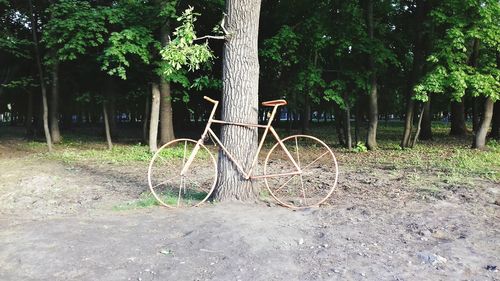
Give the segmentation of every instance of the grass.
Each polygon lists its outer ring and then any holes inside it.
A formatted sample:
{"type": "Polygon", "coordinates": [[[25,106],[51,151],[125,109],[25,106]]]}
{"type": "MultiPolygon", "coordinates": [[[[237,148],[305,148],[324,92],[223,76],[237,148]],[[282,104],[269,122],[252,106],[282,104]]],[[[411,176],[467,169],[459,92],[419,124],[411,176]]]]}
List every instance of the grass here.
{"type": "MultiPolygon", "coordinates": [[[[500,182],[500,143],[493,141],[488,142],[488,151],[471,150],[472,136],[462,139],[448,136],[449,125],[439,122],[433,124],[434,141],[421,141],[412,149],[400,149],[399,143],[403,129],[403,122],[388,122],[380,121],[378,131],[379,150],[364,152],[364,149],[358,149],[358,153],[352,152],[338,146],[333,124],[327,123],[315,124],[312,128],[310,134],[324,140],[329,145],[333,148],[341,166],[357,169],[368,169],[372,167],[382,167],[387,170],[404,171],[411,171],[419,173],[432,173],[439,176],[440,180],[451,182],[466,182],[468,178],[477,177],[496,182],[500,182]]],[[[140,165],[147,165],[152,156],[149,152],[147,146],[138,143],[132,144],[117,143],[112,150],[106,150],[106,145],[102,137],[98,138],[92,135],[85,136],[72,134],[64,136],[64,141],[60,144],[55,145],[55,152],[50,154],[45,153],[45,144],[41,142],[28,142],[21,145],[35,152],[37,156],[61,160],[65,162],[93,161],[118,164],[136,162],[140,165]]],[[[163,158],[182,157],[182,149],[178,148],[161,154],[163,158]]],[[[262,156],[266,154],[275,141],[272,137],[268,137],[262,156]]],[[[283,129],[278,129],[280,136],[284,137],[289,134],[283,129]]],[[[361,128],[360,136],[365,136],[365,129],[361,128]]],[[[202,150],[200,155],[208,157],[208,153],[202,150]]],[[[301,133],[292,130],[291,134],[301,133]]]]}
{"type": "Polygon", "coordinates": [[[127,202],[117,205],[113,206],[112,210],[117,211],[132,210],[137,209],[146,208],[159,205],[159,203],[154,196],[150,193],[144,193],[139,199],[127,202]]]}
{"type": "MultiPolygon", "coordinates": [[[[152,193],[146,192],[141,195],[139,199],[134,200],[130,201],[117,205],[113,206],[113,210],[118,211],[146,208],[154,206],[159,206],[160,204],[153,195],[152,193]]],[[[183,195],[181,200],[181,204],[194,205],[198,202],[202,200],[207,196],[207,192],[190,192],[187,194],[183,195]]],[[[170,206],[176,206],[178,198],[178,195],[171,192],[166,193],[162,193],[160,196],[163,202],[170,206]]]]}

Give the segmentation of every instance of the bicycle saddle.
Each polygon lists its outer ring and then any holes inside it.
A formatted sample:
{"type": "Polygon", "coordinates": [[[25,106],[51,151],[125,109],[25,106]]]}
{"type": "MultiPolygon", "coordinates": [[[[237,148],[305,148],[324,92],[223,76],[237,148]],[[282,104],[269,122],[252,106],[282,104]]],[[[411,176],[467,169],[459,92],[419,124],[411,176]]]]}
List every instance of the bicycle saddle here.
{"type": "Polygon", "coordinates": [[[287,101],[282,99],[277,99],[279,100],[274,100],[263,102],[262,103],[263,106],[277,106],[286,105],[287,103],[287,101]]]}

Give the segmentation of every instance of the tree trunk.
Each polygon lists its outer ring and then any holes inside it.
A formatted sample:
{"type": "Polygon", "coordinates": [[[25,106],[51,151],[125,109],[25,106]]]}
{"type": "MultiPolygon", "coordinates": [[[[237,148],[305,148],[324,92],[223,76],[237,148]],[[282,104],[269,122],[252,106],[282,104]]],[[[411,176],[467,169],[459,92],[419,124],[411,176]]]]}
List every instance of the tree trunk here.
{"type": "Polygon", "coordinates": [[[479,107],[480,99],[479,97],[473,97],[472,112],[472,125],[474,133],[475,131],[476,133],[479,128],[480,124],[480,111],[479,107]]]}
{"type": "Polygon", "coordinates": [[[500,138],[500,102],[498,101],[496,101],[494,106],[494,110],[492,120],[492,127],[491,131],[490,136],[492,139],[499,140],[500,138]]]}
{"type": "Polygon", "coordinates": [[[477,132],[474,137],[473,148],[480,149],[485,149],[486,147],[486,138],[488,130],[489,129],[493,113],[494,103],[494,102],[491,98],[487,98],[484,105],[484,111],[481,123],[479,128],[477,132]]]}
{"type": "Polygon", "coordinates": [[[152,83],[152,91],[150,124],[149,137],[149,144],[150,152],[153,153],[158,150],[157,144],[158,126],[160,106],[160,91],[158,83],[152,83]]]}
{"type": "Polygon", "coordinates": [[[412,143],[411,144],[411,148],[413,148],[416,144],[420,134],[422,121],[425,109],[424,105],[422,105],[422,109],[421,109],[417,126],[417,130],[416,131],[415,136],[412,143]]]}
{"type": "Polygon", "coordinates": [[[339,143],[339,145],[345,147],[346,145],[346,139],[344,136],[344,126],[343,122],[344,122],[340,107],[337,105],[334,106],[335,122],[335,127],[339,143]]]}
{"type": "Polygon", "coordinates": [[[423,112],[421,124],[421,131],[419,135],[419,139],[422,140],[432,140],[432,115],[430,111],[430,105],[431,101],[429,96],[429,100],[423,104],[423,112]]]}
{"type": "Polygon", "coordinates": [[[412,70],[410,74],[406,96],[407,100],[404,131],[400,146],[404,148],[411,146],[411,138],[413,127],[413,121],[415,113],[415,102],[413,98],[415,94],[413,88],[422,75],[424,64],[425,66],[426,40],[423,31],[424,20],[428,10],[423,0],[417,0],[416,5],[417,5],[415,17],[415,24],[417,25],[415,37],[414,41],[412,70]]]}
{"type": "Polygon", "coordinates": [[[462,101],[458,102],[454,101],[451,102],[451,126],[450,135],[453,136],[462,137],[466,136],[467,132],[465,120],[464,104],[462,99],[462,101]]]}
{"type": "MultiPolygon", "coordinates": [[[[476,134],[478,130],[480,125],[479,111],[480,111],[479,106],[481,102],[483,99],[479,97],[473,97],[472,114],[473,114],[472,119],[472,124],[473,130],[476,134]]],[[[469,66],[474,67],[472,68],[477,68],[479,55],[479,47],[480,41],[476,37],[473,41],[472,51],[468,62],[469,66]]],[[[466,91],[469,92],[471,91],[466,91]]]]}
{"type": "Polygon", "coordinates": [[[148,96],[146,99],[145,105],[145,109],[142,121],[143,123],[143,139],[144,143],[148,143],[148,131],[149,125],[150,107],[150,100],[148,96]]]}
{"type": "Polygon", "coordinates": [[[116,101],[117,87],[117,78],[110,76],[108,76],[104,79],[106,79],[105,83],[105,93],[107,105],[108,119],[110,128],[111,136],[115,138],[117,137],[116,111],[116,107],[115,105],[116,101]]]}
{"type": "Polygon", "coordinates": [[[27,106],[26,118],[25,122],[26,136],[27,138],[31,138],[34,136],[33,125],[33,94],[30,90],[27,94],[28,95],[27,106]]]}
{"type": "Polygon", "coordinates": [[[172,140],[175,139],[173,127],[173,120],[171,100],[171,94],[170,83],[165,81],[161,78],[160,87],[160,95],[161,99],[160,104],[160,145],[167,143],[172,140]]]}
{"type": "Polygon", "coordinates": [[[301,121],[302,127],[301,125],[302,132],[303,134],[307,134],[307,133],[310,129],[310,120],[311,112],[310,99],[307,93],[304,96],[304,105],[301,116],[301,121]]]}
{"type": "Polygon", "coordinates": [[[345,113],[345,132],[346,142],[346,146],[350,151],[352,148],[352,136],[351,132],[350,115],[350,107],[348,106],[346,106],[345,113]]]}
{"type": "Polygon", "coordinates": [[[356,102],[356,106],[355,127],[355,142],[356,146],[359,140],[360,129],[362,118],[362,114],[360,104],[360,100],[359,98],[356,102]]]}
{"type": "Polygon", "coordinates": [[[113,146],[112,143],[110,128],[109,124],[108,115],[106,107],[106,105],[103,101],[103,113],[105,128],[106,138],[108,146],[108,149],[111,150],[113,146]]]}
{"type": "MultiPolygon", "coordinates": [[[[164,79],[160,78],[160,94],[161,98],[160,105],[160,145],[162,145],[174,139],[175,139],[173,127],[172,101],[170,83],[164,79]]],[[[168,46],[169,42],[169,28],[168,24],[164,24],[160,30],[160,36],[162,47],[168,46]]]]}
{"type": "MultiPolygon", "coordinates": [[[[369,109],[369,121],[366,144],[367,148],[374,151],[377,147],[377,142],[376,138],[378,121],[378,109],[377,86],[377,80],[374,55],[370,54],[368,59],[369,63],[370,79],[370,89],[368,105],[369,109]]],[[[367,19],[368,33],[370,40],[374,40],[374,31],[373,8],[373,0],[368,0],[367,15],[367,19]]]]}
{"type": "Polygon", "coordinates": [[[46,141],[48,147],[48,151],[52,153],[52,141],[49,129],[48,118],[48,111],[47,94],[45,82],[44,75],[42,67],[38,41],[37,34],[37,19],[35,19],[34,10],[32,0],[29,0],[30,11],[30,15],[32,27],[32,33],[34,45],[35,53],[35,57],[37,65],[39,76],[42,95],[43,113],[43,124],[46,141]]]}
{"type": "Polygon", "coordinates": [[[58,108],[59,100],[59,63],[54,55],[51,56],[54,61],[51,66],[52,86],[50,101],[50,123],[49,121],[50,127],[50,132],[52,139],[53,143],[60,143],[61,139],[58,114],[59,116],[59,106],[58,108]]]}
{"type": "MultiPolygon", "coordinates": [[[[258,49],[258,35],[261,0],[226,0],[227,27],[231,37],[224,43],[223,60],[223,85],[222,118],[224,121],[250,123],[256,124],[258,120],[258,94],[259,72],[258,49]]],[[[234,164],[225,153],[219,152],[218,177],[214,198],[221,201],[236,200],[255,200],[259,194],[258,186],[250,180],[243,177],[234,164]]],[[[256,152],[258,137],[257,130],[239,126],[227,125],[221,127],[221,141],[245,170],[249,168],[256,152]]]]}

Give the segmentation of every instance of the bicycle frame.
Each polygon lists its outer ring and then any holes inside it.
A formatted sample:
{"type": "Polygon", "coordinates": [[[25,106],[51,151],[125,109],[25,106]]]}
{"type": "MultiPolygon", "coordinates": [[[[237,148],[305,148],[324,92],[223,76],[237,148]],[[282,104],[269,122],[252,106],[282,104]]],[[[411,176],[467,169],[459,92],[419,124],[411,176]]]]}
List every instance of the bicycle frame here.
{"type": "Polygon", "coordinates": [[[182,170],[180,175],[184,175],[190,166],[194,158],[205,138],[210,135],[234,164],[236,165],[237,169],[241,172],[245,179],[252,179],[274,177],[280,176],[301,174],[302,172],[299,166],[292,156],[288,149],[284,145],[281,140],[281,139],[271,124],[274,119],[277,109],[279,105],[274,105],[274,106],[267,125],[266,125],[232,122],[214,119],[214,116],[218,106],[219,101],[214,100],[207,97],[203,97],[208,101],[213,103],[214,105],[203,133],[197,143],[195,147],[191,153],[182,170]],[[226,148],[211,128],[212,123],[227,125],[233,125],[251,128],[260,128],[264,129],[264,132],[259,143],[258,149],[251,164],[247,172],[242,166],[226,148]],[[265,175],[253,175],[254,167],[256,166],[259,154],[269,131],[274,137],[282,148],[289,159],[293,164],[296,169],[296,171],[285,173],[265,175]]]}

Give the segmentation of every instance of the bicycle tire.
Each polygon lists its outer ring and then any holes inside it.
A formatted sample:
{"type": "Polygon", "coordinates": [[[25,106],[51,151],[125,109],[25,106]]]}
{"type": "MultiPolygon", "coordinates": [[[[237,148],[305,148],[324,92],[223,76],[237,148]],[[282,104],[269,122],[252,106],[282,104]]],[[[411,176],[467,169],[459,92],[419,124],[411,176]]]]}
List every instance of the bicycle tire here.
{"type": "MultiPolygon", "coordinates": [[[[303,173],[292,175],[283,175],[264,178],[266,186],[272,197],[282,205],[290,208],[297,209],[318,206],[326,201],[332,194],[337,184],[338,178],[338,166],[336,158],[331,149],[322,141],[318,138],[306,135],[293,135],[280,140],[282,142],[301,169],[303,173]]],[[[276,143],[267,154],[264,165],[264,175],[283,174],[297,171],[296,167],[288,157],[285,151],[279,143],[276,143]]]]}
{"type": "Polygon", "coordinates": [[[154,155],[150,162],[148,170],[148,183],[151,192],[160,205],[171,208],[195,207],[201,205],[209,198],[215,187],[217,176],[217,164],[213,155],[204,144],[199,144],[199,149],[196,153],[191,164],[184,175],[180,175],[182,170],[191,153],[197,144],[197,141],[190,139],[176,139],[162,146],[154,155]]]}

